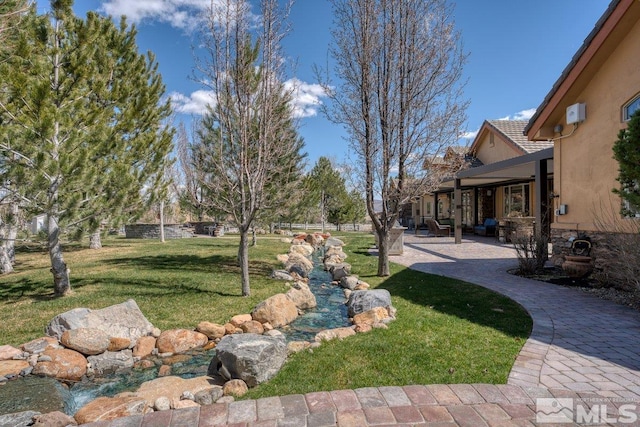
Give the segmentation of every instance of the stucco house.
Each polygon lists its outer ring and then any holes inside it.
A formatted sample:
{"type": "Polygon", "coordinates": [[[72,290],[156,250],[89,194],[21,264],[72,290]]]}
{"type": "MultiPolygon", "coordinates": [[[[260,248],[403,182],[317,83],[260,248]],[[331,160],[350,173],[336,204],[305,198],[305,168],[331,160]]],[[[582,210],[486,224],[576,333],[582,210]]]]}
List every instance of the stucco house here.
{"type": "Polygon", "coordinates": [[[619,131],[624,128],[631,114],[640,107],[640,0],[613,0],[600,19],[546,96],[525,128],[526,139],[535,142],[553,141],[553,187],[551,200],[554,217],[551,226],[551,236],[554,247],[553,258],[558,264],[567,252],[570,240],[583,233],[595,241],[594,256],[603,266],[613,254],[606,252],[611,236],[620,233],[639,233],[640,218],[621,216],[620,211],[623,201],[611,190],[618,187],[618,165],[613,156],[612,148],[619,131]]]}

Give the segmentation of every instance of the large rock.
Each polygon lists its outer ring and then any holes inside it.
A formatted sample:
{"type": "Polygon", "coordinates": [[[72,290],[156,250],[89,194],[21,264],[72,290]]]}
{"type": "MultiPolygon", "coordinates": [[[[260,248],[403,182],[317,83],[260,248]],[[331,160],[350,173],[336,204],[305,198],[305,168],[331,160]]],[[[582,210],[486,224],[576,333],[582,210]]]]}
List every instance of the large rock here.
{"type": "Polygon", "coordinates": [[[298,317],[298,310],[294,302],[284,294],[276,294],[260,303],[255,307],[252,313],[252,319],[262,323],[269,323],[275,328],[284,326],[290,323],[298,317]]]}
{"type": "Polygon", "coordinates": [[[152,324],[148,321],[142,313],[134,300],[130,299],[123,303],[97,310],[93,310],[86,308],[77,308],[61,314],[53,318],[45,329],[47,335],[55,337],[60,340],[64,331],[72,329],[87,328],[94,328],[99,329],[106,333],[109,337],[129,338],[134,346],[138,339],[143,336],[152,335],[154,328],[152,324]]]}
{"type": "Polygon", "coordinates": [[[219,324],[206,321],[203,321],[197,324],[196,330],[201,333],[205,334],[209,339],[218,339],[222,338],[225,334],[225,329],[224,325],[219,324]]]}
{"type": "MultiPolygon", "coordinates": [[[[271,274],[271,278],[278,280],[291,281],[295,280],[294,279],[286,270],[274,270],[271,274]]],[[[282,263],[286,263],[286,259],[285,261],[282,263]]],[[[288,260],[288,255],[287,258],[288,260]]]]}
{"type": "Polygon", "coordinates": [[[150,406],[153,406],[158,398],[165,397],[172,401],[179,400],[184,392],[189,392],[195,395],[214,386],[210,378],[204,376],[196,377],[189,379],[185,379],[175,376],[165,376],[143,383],[132,395],[145,399],[150,406]]]}
{"type": "Polygon", "coordinates": [[[298,274],[302,277],[308,277],[308,274],[312,271],[314,266],[312,261],[308,258],[302,255],[295,253],[291,253],[288,258],[285,265],[285,269],[289,272],[298,274]]]}
{"type": "Polygon", "coordinates": [[[137,343],[133,350],[133,356],[138,358],[143,359],[151,355],[156,347],[156,341],[157,339],[152,336],[146,336],[139,338],[137,343]]]}
{"type": "Polygon", "coordinates": [[[328,248],[333,246],[337,246],[341,247],[345,245],[343,241],[337,238],[333,237],[329,237],[325,240],[324,244],[325,248],[328,248]]]}
{"type": "Polygon", "coordinates": [[[278,372],[286,360],[287,354],[286,341],[282,335],[276,337],[252,334],[227,335],[221,340],[216,348],[216,353],[209,366],[209,375],[219,375],[228,380],[235,379],[242,379],[249,387],[253,387],[270,379],[278,372]]]}
{"type": "Polygon", "coordinates": [[[87,359],[80,353],[76,351],[68,349],[47,349],[41,355],[39,360],[35,366],[32,373],[35,375],[42,375],[55,378],[60,380],[79,381],[85,375],[87,368],[87,359]]]}
{"type": "Polygon", "coordinates": [[[156,345],[160,353],[183,353],[194,348],[202,347],[208,342],[208,338],[205,334],[195,331],[183,329],[174,329],[172,330],[163,331],[157,340],[156,345]]]}
{"type": "Polygon", "coordinates": [[[377,325],[384,322],[391,317],[390,316],[389,313],[385,307],[376,307],[376,308],[357,314],[353,317],[353,321],[354,325],[358,326],[367,325],[372,326],[377,325]]]}
{"type": "Polygon", "coordinates": [[[24,360],[4,360],[0,362],[0,377],[18,376],[22,370],[27,368],[30,366],[28,361],[24,360]]]}
{"type": "Polygon", "coordinates": [[[117,418],[138,415],[143,415],[147,410],[148,404],[143,398],[131,396],[125,397],[100,397],[90,402],[78,410],[74,417],[79,424],[91,423],[99,421],[103,421],[112,420],[117,418]]]}
{"type": "Polygon", "coordinates": [[[331,274],[332,280],[337,281],[341,280],[342,278],[351,275],[351,265],[347,263],[339,263],[341,264],[336,264],[328,266],[328,270],[331,274]]]}
{"type": "Polygon", "coordinates": [[[32,417],[33,422],[32,427],[64,427],[75,426],[78,424],[74,418],[59,411],[55,411],[45,414],[36,415],[32,417]]]}
{"type": "Polygon", "coordinates": [[[24,412],[11,413],[3,415],[0,415],[0,427],[26,427],[32,425],[32,418],[41,414],[38,412],[29,410],[24,412]]]}
{"type": "Polygon", "coordinates": [[[311,256],[314,252],[314,247],[308,243],[304,243],[295,245],[291,245],[289,250],[290,254],[296,254],[301,255],[307,257],[311,256]]]}
{"type": "Polygon", "coordinates": [[[353,275],[348,275],[350,276],[345,276],[340,279],[340,285],[341,287],[346,289],[355,290],[359,283],[360,282],[358,277],[353,275]]]}
{"type": "Polygon", "coordinates": [[[0,361],[5,360],[10,360],[14,358],[14,357],[21,356],[23,352],[19,349],[9,345],[3,345],[1,346],[0,347],[0,361]]]}
{"type": "Polygon", "coordinates": [[[296,281],[287,292],[286,295],[291,301],[293,301],[297,308],[304,310],[316,307],[317,305],[316,297],[312,292],[307,284],[301,281],[296,281]]]}
{"type": "Polygon", "coordinates": [[[391,297],[389,291],[385,289],[375,289],[373,290],[358,290],[351,293],[347,302],[348,314],[351,318],[356,315],[378,307],[382,307],[391,310],[391,297]]]}
{"type": "Polygon", "coordinates": [[[107,351],[101,354],[93,356],[89,356],[87,359],[93,369],[94,373],[98,375],[103,375],[116,372],[127,369],[132,368],[134,364],[134,362],[132,351],[128,349],[123,351],[113,352],[107,351]]]}
{"type": "Polygon", "coordinates": [[[324,330],[317,333],[315,337],[315,341],[318,342],[327,341],[335,339],[339,339],[341,340],[347,337],[352,336],[356,334],[354,327],[343,327],[341,328],[337,328],[324,330]]]}
{"type": "Polygon", "coordinates": [[[96,355],[105,352],[108,348],[110,344],[110,338],[104,331],[94,328],[78,328],[64,331],[61,337],[60,342],[66,347],[77,351],[85,355],[96,355]]]}
{"type": "Polygon", "coordinates": [[[34,354],[39,354],[45,351],[46,349],[61,348],[61,347],[57,338],[46,336],[48,337],[44,337],[38,338],[21,345],[20,348],[24,351],[34,354]]]}

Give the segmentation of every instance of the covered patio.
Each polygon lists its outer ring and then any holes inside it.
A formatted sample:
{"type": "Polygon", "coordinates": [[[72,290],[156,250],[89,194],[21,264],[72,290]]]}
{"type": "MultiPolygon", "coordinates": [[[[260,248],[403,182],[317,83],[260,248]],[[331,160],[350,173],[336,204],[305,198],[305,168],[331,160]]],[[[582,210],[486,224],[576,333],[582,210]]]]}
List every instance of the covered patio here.
{"type": "MultiPolygon", "coordinates": [[[[455,178],[444,181],[438,191],[433,194],[436,204],[440,193],[453,193],[454,228],[453,232],[455,244],[462,244],[463,226],[463,192],[472,193],[472,221],[475,226],[482,223],[479,213],[480,198],[481,192],[495,195],[496,188],[516,183],[534,183],[531,211],[537,232],[548,232],[550,222],[552,218],[552,202],[553,196],[550,192],[550,182],[553,177],[553,148],[548,148],[536,152],[493,163],[464,170],[456,174],[455,178]]],[[[503,215],[494,211],[492,216],[501,219],[503,215]]],[[[468,212],[465,216],[468,222],[468,212]]]]}

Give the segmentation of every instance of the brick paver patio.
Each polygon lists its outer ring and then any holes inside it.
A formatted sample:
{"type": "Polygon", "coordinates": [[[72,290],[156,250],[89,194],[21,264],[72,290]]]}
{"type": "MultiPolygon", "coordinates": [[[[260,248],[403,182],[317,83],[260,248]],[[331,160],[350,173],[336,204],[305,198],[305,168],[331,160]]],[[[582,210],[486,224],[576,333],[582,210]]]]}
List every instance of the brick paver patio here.
{"type": "Polygon", "coordinates": [[[583,421],[592,425],[640,426],[640,313],[575,289],[558,286],[513,276],[506,271],[517,266],[515,251],[510,245],[499,244],[493,238],[466,240],[455,246],[452,238],[405,235],[404,255],[391,257],[393,261],[420,271],[452,277],[483,286],[505,295],[521,304],[533,317],[533,331],[516,360],[506,385],[477,384],[417,385],[342,390],[276,397],[153,413],[142,416],[121,418],[113,421],[91,423],[91,427],[232,426],[254,427],[281,426],[304,427],[338,426],[347,427],[387,426],[484,427],[583,425],[572,422],[561,423],[536,422],[536,398],[573,399],[575,413],[569,414],[571,420],[578,421],[578,406],[582,409],[583,421]]]}

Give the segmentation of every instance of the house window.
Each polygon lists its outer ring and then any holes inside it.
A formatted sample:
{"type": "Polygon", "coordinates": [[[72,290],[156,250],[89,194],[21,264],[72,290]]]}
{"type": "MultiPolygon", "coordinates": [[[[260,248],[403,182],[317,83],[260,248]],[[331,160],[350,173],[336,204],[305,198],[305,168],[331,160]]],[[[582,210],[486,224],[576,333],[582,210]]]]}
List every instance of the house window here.
{"type": "Polygon", "coordinates": [[[438,200],[438,215],[442,215],[443,213],[443,202],[442,200],[438,200]]]}
{"type": "Polygon", "coordinates": [[[429,216],[432,215],[432,203],[431,201],[427,201],[425,205],[425,214],[429,216]]]}
{"type": "Polygon", "coordinates": [[[640,94],[638,94],[638,95],[626,104],[623,107],[623,121],[629,121],[634,112],[640,109],[640,94]]]}
{"type": "Polygon", "coordinates": [[[529,216],[530,209],[529,204],[529,184],[518,184],[504,187],[504,206],[503,213],[505,217],[518,217],[529,216]]]}

